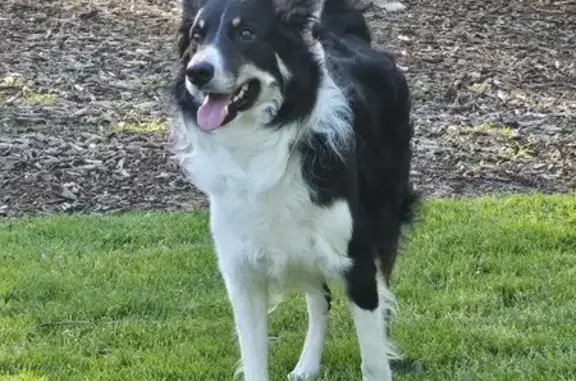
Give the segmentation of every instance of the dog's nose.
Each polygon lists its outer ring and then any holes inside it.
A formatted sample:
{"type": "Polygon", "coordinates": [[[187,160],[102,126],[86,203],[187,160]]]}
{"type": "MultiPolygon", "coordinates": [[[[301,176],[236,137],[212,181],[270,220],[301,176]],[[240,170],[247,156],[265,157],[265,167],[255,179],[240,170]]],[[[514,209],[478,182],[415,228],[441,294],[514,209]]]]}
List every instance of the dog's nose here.
{"type": "Polygon", "coordinates": [[[186,69],[186,74],[191,83],[197,86],[202,86],[208,83],[214,76],[215,69],[213,65],[207,62],[200,62],[186,69]]]}

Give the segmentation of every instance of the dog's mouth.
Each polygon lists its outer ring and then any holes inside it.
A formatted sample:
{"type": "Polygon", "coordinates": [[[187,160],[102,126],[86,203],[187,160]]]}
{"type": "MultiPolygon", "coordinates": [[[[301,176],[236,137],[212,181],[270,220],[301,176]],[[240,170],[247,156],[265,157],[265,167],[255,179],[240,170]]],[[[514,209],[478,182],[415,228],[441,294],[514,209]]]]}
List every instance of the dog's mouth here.
{"type": "Polygon", "coordinates": [[[245,83],[230,94],[226,94],[206,93],[202,105],[198,108],[197,115],[197,121],[198,125],[202,130],[211,131],[228,123],[234,119],[239,112],[247,110],[253,106],[259,95],[261,86],[259,80],[253,79],[245,83]]]}

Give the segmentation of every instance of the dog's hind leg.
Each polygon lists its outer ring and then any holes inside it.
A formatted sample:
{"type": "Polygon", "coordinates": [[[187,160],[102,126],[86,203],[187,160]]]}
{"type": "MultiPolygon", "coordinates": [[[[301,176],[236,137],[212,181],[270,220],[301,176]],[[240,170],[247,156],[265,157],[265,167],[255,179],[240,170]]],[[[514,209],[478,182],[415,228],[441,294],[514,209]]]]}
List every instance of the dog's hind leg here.
{"type": "Polygon", "coordinates": [[[386,315],[393,307],[393,298],[387,288],[384,280],[376,270],[376,266],[370,261],[364,261],[359,266],[355,266],[348,275],[349,289],[349,302],[358,338],[361,355],[361,368],[363,381],[392,381],[392,374],[390,366],[390,360],[394,355],[393,349],[387,338],[386,315]]]}
{"type": "Polygon", "coordinates": [[[351,308],[360,346],[361,356],[362,362],[361,366],[363,381],[392,381],[392,374],[390,364],[391,347],[388,341],[386,331],[386,317],[384,305],[384,301],[381,299],[378,307],[372,311],[361,308],[351,301],[351,308]]]}
{"type": "Polygon", "coordinates": [[[328,316],[331,300],[331,291],[325,283],[320,288],[309,290],[306,294],[307,309],[309,318],[307,331],[302,351],[298,362],[294,369],[288,376],[288,380],[303,380],[313,377],[318,374],[320,370],[321,358],[328,321],[328,316]]]}

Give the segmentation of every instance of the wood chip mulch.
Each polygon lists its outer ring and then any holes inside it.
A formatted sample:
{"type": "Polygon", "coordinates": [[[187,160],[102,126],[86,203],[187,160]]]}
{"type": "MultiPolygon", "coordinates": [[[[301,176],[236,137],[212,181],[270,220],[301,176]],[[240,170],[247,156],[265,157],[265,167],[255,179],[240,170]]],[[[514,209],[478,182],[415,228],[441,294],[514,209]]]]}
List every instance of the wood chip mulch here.
{"type": "MultiPolygon", "coordinates": [[[[0,3],[0,113],[0,216],[38,215],[56,212],[114,212],[138,209],[174,210],[206,206],[205,198],[186,183],[164,148],[166,138],[162,132],[125,132],[123,126],[159,126],[166,121],[167,91],[175,59],[176,2],[161,0],[5,0],[0,3]]],[[[365,9],[378,45],[396,53],[413,89],[416,131],[414,177],[418,187],[431,197],[527,192],[564,192],[576,190],[576,5],[575,1],[463,0],[452,2],[437,0],[405,1],[406,10],[388,13],[376,3],[365,9]]]]}

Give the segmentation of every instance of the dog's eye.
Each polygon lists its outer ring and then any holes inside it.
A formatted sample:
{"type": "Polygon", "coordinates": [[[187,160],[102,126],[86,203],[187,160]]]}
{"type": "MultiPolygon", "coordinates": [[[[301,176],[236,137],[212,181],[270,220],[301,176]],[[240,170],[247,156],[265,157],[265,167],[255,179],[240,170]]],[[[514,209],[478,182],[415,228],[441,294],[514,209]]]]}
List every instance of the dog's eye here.
{"type": "Polygon", "coordinates": [[[248,42],[254,39],[254,34],[251,30],[247,29],[243,29],[239,31],[237,35],[238,40],[245,42],[248,42]]]}

